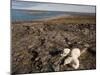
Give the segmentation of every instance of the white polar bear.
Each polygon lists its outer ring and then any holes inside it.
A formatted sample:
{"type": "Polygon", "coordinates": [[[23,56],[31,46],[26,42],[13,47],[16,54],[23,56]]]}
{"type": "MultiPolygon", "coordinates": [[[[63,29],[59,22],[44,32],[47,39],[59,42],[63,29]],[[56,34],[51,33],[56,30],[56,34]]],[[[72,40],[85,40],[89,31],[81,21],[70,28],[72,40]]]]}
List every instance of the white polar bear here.
{"type": "MultiPolygon", "coordinates": [[[[72,64],[71,65],[74,69],[78,69],[79,67],[79,62],[78,57],[81,55],[80,50],[79,48],[73,48],[71,52],[71,56],[69,56],[69,57],[65,59],[64,64],[64,65],[68,64],[72,64]]],[[[70,49],[64,49],[65,51],[63,52],[66,52],[62,54],[65,54],[62,56],[68,55],[68,54],[70,51],[70,49]],[[66,55],[66,53],[67,53],[67,54],[66,55]]]]}

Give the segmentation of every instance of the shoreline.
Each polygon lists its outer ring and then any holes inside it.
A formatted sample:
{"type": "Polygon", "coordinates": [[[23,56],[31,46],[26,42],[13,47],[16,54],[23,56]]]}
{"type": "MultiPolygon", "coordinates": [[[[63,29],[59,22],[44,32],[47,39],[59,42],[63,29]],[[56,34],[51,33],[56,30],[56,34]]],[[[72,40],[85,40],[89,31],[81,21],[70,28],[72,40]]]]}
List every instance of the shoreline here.
{"type": "MultiPolygon", "coordinates": [[[[61,20],[63,21],[66,20],[66,21],[70,21],[69,23],[71,23],[71,21],[75,21],[76,19],[77,21],[79,20],[82,21],[83,20],[85,21],[86,20],[90,21],[86,23],[93,23],[94,24],[97,22],[95,21],[96,20],[96,16],[69,16],[69,15],[67,16],[65,15],[54,16],[55,17],[45,18],[46,19],[30,20],[30,21],[11,21],[12,24],[19,24],[19,23],[41,23],[41,22],[54,22],[54,21],[61,21],[61,20]],[[93,21],[90,20],[93,20],[93,21]],[[94,22],[93,21],[94,21],[94,22]]],[[[85,23],[84,21],[83,23],[85,23]]],[[[73,22],[72,22],[73,23],[73,22]]],[[[75,23],[75,22],[74,22],[75,23]]]]}

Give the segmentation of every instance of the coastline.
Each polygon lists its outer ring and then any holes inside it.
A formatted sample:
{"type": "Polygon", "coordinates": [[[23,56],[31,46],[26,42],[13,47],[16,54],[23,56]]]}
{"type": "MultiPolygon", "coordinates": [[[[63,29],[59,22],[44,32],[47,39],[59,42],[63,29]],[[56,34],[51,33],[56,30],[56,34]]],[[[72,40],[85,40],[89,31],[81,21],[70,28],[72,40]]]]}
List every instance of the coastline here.
{"type": "Polygon", "coordinates": [[[75,23],[73,24],[78,23],[81,24],[79,23],[83,24],[81,23],[86,24],[86,23],[95,24],[96,22],[96,16],[70,16],[62,15],[58,15],[60,16],[56,16],[48,18],[35,20],[27,21],[11,21],[12,24],[27,23],[35,23],[48,22],[65,22],[66,20],[66,23],[75,23]]]}

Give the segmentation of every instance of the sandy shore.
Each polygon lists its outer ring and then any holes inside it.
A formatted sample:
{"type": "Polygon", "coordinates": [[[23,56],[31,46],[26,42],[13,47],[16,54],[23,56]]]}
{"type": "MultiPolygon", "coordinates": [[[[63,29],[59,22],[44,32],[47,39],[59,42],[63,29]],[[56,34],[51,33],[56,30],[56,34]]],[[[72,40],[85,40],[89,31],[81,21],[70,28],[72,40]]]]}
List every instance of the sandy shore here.
{"type": "Polygon", "coordinates": [[[96,17],[94,16],[70,16],[62,15],[58,15],[60,16],[56,16],[48,18],[35,20],[27,21],[12,21],[13,25],[15,22],[15,24],[20,23],[28,23],[37,22],[35,23],[39,22],[37,23],[42,22],[52,22],[50,21],[55,22],[57,21],[58,22],[71,23],[75,23],[79,24],[84,23],[84,24],[88,23],[91,24],[95,24],[96,22],[96,17]]]}

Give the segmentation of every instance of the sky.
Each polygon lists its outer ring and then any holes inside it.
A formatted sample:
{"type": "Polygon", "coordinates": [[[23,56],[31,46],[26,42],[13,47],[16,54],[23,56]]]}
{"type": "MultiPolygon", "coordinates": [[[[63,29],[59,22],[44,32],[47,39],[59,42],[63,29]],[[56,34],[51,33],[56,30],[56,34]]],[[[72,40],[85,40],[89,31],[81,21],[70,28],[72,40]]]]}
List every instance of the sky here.
{"type": "Polygon", "coordinates": [[[93,6],[85,5],[87,6],[83,5],[76,5],[68,4],[64,4],[50,3],[36,2],[32,1],[34,2],[26,1],[16,0],[12,0],[12,9],[20,9],[33,10],[40,10],[53,11],[61,11],[72,12],[76,12],[89,13],[95,13],[96,11],[95,10],[95,6],[93,6]]]}

